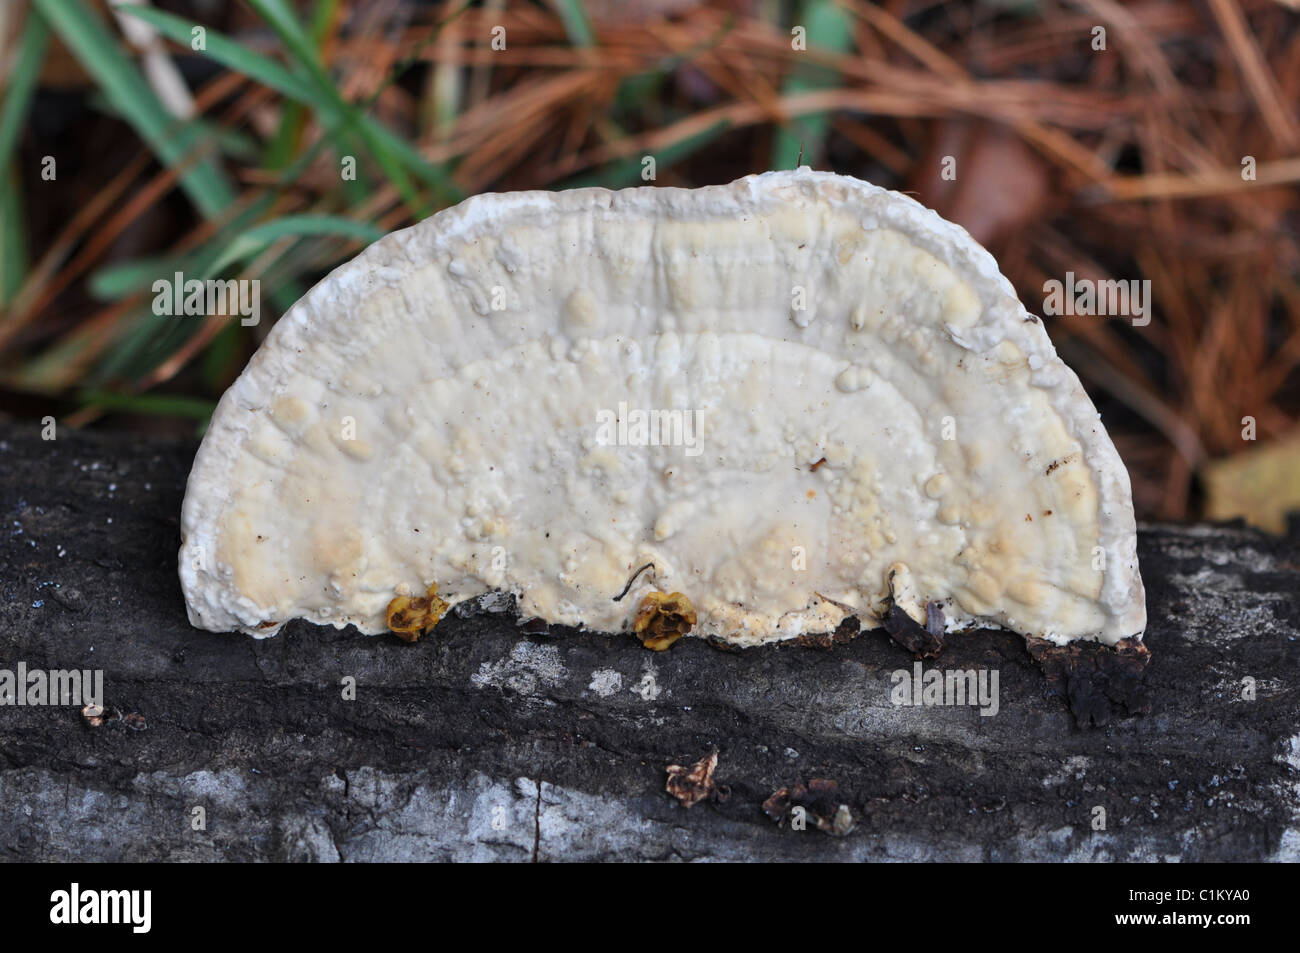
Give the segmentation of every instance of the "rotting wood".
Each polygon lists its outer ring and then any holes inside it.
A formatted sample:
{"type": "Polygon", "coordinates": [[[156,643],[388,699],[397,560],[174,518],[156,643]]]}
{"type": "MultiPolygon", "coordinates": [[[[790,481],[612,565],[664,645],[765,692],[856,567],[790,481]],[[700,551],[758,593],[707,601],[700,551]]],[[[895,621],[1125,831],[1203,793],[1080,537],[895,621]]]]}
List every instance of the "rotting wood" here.
{"type": "Polygon", "coordinates": [[[1299,533],[1282,540],[1237,526],[1145,526],[1138,540],[1151,617],[1147,715],[1116,714],[1102,729],[1080,730],[1017,634],[990,632],[951,635],[927,671],[998,670],[1000,698],[996,717],[967,706],[896,706],[890,701],[894,675],[911,673],[914,659],[881,630],[804,641],[824,650],[792,645],[724,653],[690,637],[661,653],[646,652],[632,635],[606,636],[553,627],[530,633],[510,614],[453,612],[417,644],[294,622],[272,640],[200,632],[188,626],[176,577],[179,506],[195,443],[64,431],[47,443],[34,427],[0,424],[0,666],[103,669],[106,713],[98,728],[76,707],[0,707],[0,858],[41,860],[276,859],[609,859],[862,860],[967,859],[1211,860],[1300,859],[1300,574],[1299,533]],[[853,816],[846,837],[775,825],[761,807],[774,793],[812,784],[829,780],[853,816]],[[716,747],[730,797],[685,809],[665,789],[667,765],[689,765],[716,747]],[[195,807],[204,808],[205,830],[192,830],[195,807]]]}

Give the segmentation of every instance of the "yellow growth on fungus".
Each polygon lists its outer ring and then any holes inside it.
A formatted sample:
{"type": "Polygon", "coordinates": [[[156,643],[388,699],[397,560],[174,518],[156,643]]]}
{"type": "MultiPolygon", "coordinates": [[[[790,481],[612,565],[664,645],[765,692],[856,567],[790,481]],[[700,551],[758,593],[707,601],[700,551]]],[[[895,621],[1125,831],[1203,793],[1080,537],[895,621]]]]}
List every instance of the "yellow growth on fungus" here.
{"type": "Polygon", "coordinates": [[[697,614],[689,599],[679,591],[669,594],[660,591],[656,591],[647,594],[642,600],[633,623],[633,629],[645,647],[655,651],[665,651],[694,626],[697,620],[697,614]]]}
{"type": "Polygon", "coordinates": [[[398,637],[408,642],[418,641],[420,637],[437,624],[449,607],[448,603],[437,596],[437,584],[433,583],[429,587],[425,597],[399,596],[390,601],[386,611],[386,624],[398,637]]]}

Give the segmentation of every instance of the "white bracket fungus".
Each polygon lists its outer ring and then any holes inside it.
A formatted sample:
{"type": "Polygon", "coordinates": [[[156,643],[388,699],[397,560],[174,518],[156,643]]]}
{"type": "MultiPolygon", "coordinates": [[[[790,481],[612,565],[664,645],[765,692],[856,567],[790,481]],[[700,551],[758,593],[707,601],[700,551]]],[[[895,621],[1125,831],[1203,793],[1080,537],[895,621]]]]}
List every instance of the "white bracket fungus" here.
{"type": "Polygon", "coordinates": [[[397,616],[413,638],[450,606],[492,590],[515,593],[521,614],[606,631],[633,629],[670,643],[683,629],[743,646],[832,630],[849,614],[875,623],[895,604],[921,625],[995,625],[1056,642],[1140,638],[1146,624],[1129,479],[1092,403],[989,255],[964,232],[908,198],[847,177],[798,169],[695,190],[656,188],[482,195],[383,239],[324,279],[284,316],[216,410],[192,471],[183,510],[180,576],[193,625],[267,636],[292,617],[379,633],[397,616]],[[646,618],[658,598],[681,609],[666,626],[646,618]]]}

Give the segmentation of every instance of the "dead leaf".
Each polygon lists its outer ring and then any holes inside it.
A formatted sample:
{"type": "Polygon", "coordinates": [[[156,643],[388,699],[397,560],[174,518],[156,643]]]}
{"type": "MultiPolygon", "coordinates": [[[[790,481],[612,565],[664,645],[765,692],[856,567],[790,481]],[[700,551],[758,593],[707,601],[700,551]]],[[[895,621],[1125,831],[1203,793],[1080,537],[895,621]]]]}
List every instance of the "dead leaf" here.
{"type": "Polygon", "coordinates": [[[714,781],[714,773],[717,768],[719,757],[716,749],[688,768],[675,764],[667,766],[667,777],[666,790],[676,798],[684,807],[689,808],[704,799],[725,800],[728,794],[725,788],[720,789],[714,781]]]}

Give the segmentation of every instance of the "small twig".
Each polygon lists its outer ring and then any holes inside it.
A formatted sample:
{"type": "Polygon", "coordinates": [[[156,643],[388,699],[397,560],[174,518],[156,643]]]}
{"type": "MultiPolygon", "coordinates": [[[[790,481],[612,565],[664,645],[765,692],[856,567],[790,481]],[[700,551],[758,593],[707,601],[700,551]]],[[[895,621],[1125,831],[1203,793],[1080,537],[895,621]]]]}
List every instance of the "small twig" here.
{"type": "Polygon", "coordinates": [[[653,567],[655,563],[651,562],[644,565],[635,571],[629,579],[625,587],[617,596],[613,597],[613,601],[618,602],[629,592],[637,577],[647,569],[653,567]]]}

